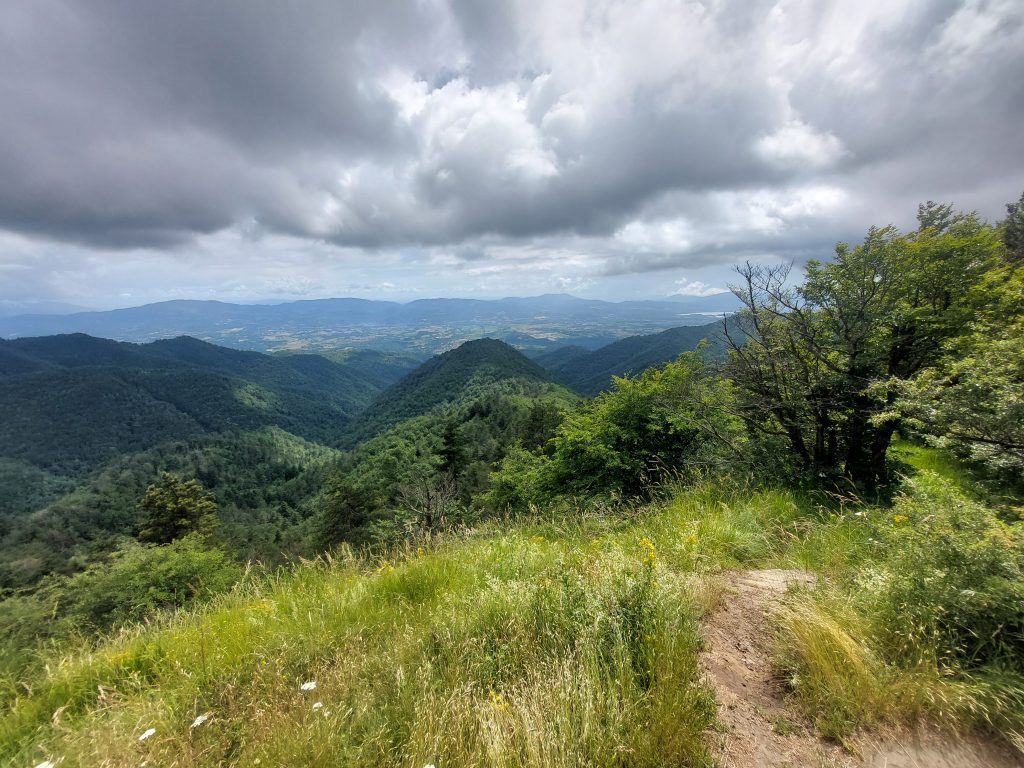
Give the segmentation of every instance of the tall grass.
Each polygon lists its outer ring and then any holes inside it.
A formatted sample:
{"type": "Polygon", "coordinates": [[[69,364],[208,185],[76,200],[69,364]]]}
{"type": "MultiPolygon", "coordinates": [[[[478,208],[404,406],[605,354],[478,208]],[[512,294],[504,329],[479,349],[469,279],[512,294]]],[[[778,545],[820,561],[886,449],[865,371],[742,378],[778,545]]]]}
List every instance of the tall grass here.
{"type": "Polygon", "coordinates": [[[779,662],[786,668],[798,702],[826,734],[841,738],[859,727],[883,722],[908,724],[924,718],[952,729],[991,729],[1024,748],[1024,528],[1005,524],[961,484],[968,480],[948,461],[918,448],[916,473],[890,508],[862,507],[823,521],[791,547],[790,557],[820,567],[833,558],[832,577],[815,592],[794,596],[777,612],[779,662]]]}
{"type": "Polygon", "coordinates": [[[52,660],[46,674],[14,701],[0,723],[0,759],[18,766],[61,758],[63,766],[148,764],[166,766],[241,765],[636,766],[709,764],[701,734],[713,723],[714,701],[697,676],[701,586],[660,559],[638,524],[609,537],[553,539],[525,530],[478,541],[454,542],[399,560],[374,564],[357,561],[315,563],[217,599],[203,609],[181,613],[163,625],[124,632],[91,650],[52,660]],[[189,726],[204,712],[211,716],[193,728],[189,726]],[[156,734],[138,741],[152,727],[156,734]]]}

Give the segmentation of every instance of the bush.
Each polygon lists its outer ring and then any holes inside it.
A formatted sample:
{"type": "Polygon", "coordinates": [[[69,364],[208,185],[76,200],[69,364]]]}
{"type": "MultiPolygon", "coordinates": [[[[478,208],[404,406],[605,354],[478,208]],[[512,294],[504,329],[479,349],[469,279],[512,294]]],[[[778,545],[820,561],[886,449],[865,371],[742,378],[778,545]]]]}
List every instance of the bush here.
{"type": "Polygon", "coordinates": [[[975,668],[995,661],[1024,673],[1024,531],[1021,525],[1009,526],[999,521],[989,508],[969,500],[939,479],[924,477],[915,484],[915,495],[898,498],[889,519],[879,528],[889,554],[874,588],[865,590],[866,598],[876,600],[877,624],[881,629],[890,655],[934,654],[940,663],[975,668]]]}
{"type": "Polygon", "coordinates": [[[160,611],[187,606],[216,593],[226,591],[242,577],[242,567],[221,550],[207,548],[199,536],[192,534],[165,546],[130,545],[116,552],[107,562],[95,564],[65,581],[59,590],[64,600],[61,609],[67,622],[77,629],[88,631],[101,631],[131,622],[142,620],[160,611]]]}
{"type": "Polygon", "coordinates": [[[731,393],[726,382],[713,376],[698,353],[688,353],[661,368],[650,368],[636,378],[617,378],[613,389],[599,395],[581,408],[567,415],[546,448],[551,457],[512,450],[495,475],[489,501],[495,507],[523,507],[548,501],[558,495],[643,497],[649,494],[651,486],[668,476],[686,476],[709,466],[719,467],[738,454],[739,423],[726,412],[731,393]]]}

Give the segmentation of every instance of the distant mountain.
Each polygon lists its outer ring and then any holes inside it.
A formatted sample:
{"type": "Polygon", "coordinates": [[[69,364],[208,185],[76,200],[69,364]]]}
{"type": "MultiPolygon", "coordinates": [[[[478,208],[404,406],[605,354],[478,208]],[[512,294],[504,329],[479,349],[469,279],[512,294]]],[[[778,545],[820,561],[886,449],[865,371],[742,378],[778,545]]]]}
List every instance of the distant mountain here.
{"type": "Polygon", "coordinates": [[[58,477],[79,476],[120,455],[140,451],[161,443],[213,433],[275,426],[309,440],[327,444],[339,441],[354,415],[371,402],[382,388],[371,381],[382,377],[380,370],[370,377],[359,375],[358,366],[336,363],[316,355],[273,356],[224,348],[186,337],[138,345],[77,334],[0,342],[0,457],[25,466],[25,472],[43,471],[58,477]]]}
{"type": "Polygon", "coordinates": [[[674,360],[682,353],[694,350],[703,339],[708,341],[708,353],[713,356],[723,353],[722,325],[721,321],[704,325],[674,328],[656,334],[635,336],[620,340],[592,352],[571,345],[535,356],[534,361],[545,368],[555,380],[582,394],[595,394],[611,386],[612,377],[638,373],[649,367],[674,360]]]}
{"type": "Polygon", "coordinates": [[[264,351],[328,351],[351,347],[426,356],[454,347],[466,340],[488,336],[505,340],[523,350],[538,351],[571,342],[592,349],[627,335],[704,322],[709,315],[737,310],[738,302],[731,294],[652,301],[612,302],[582,299],[562,293],[535,297],[492,300],[460,299],[425,299],[404,303],[347,298],[302,301],[272,305],[239,305],[213,301],[173,301],[103,312],[81,312],[68,315],[41,314],[0,317],[0,338],[76,333],[136,342],[187,335],[228,347],[264,351]]]}
{"type": "Polygon", "coordinates": [[[464,343],[455,349],[432,358],[383,392],[359,417],[351,433],[353,438],[364,439],[378,433],[403,420],[426,413],[441,404],[454,402],[473,390],[496,382],[515,381],[550,384],[553,380],[544,369],[504,342],[493,339],[480,339],[464,343]]]}

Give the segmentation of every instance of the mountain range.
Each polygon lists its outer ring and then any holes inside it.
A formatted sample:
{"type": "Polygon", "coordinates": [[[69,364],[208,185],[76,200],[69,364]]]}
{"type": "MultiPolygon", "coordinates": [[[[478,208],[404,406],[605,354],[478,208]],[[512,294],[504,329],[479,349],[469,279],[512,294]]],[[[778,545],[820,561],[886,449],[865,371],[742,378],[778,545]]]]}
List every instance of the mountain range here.
{"type": "Polygon", "coordinates": [[[712,316],[735,311],[739,303],[731,293],[704,297],[678,297],[666,300],[612,302],[577,298],[564,294],[493,300],[461,299],[424,299],[404,303],[346,298],[301,301],[272,305],[247,305],[210,301],[171,301],[117,310],[45,315],[41,314],[0,317],[0,338],[79,333],[124,341],[142,342],[187,335],[228,347],[261,351],[327,351],[345,348],[366,348],[425,357],[469,340],[488,336],[504,340],[522,350],[536,352],[572,343],[592,350],[626,336],[660,331],[671,327],[705,324],[712,316]]]}

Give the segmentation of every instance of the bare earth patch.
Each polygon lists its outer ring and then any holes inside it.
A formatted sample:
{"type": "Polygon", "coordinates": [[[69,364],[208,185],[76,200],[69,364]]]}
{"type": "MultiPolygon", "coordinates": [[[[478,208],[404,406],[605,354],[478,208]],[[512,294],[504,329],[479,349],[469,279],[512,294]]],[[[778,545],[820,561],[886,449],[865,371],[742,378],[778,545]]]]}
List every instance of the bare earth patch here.
{"type": "Polygon", "coordinates": [[[722,768],[1022,768],[1024,764],[1008,749],[976,739],[961,740],[926,730],[861,738],[855,742],[858,757],[834,743],[820,739],[809,721],[786,704],[783,684],[773,667],[770,656],[771,630],[767,616],[774,602],[791,585],[813,585],[816,576],[805,572],[781,570],[736,571],[728,575],[727,591],[720,607],[708,618],[705,627],[705,646],[701,656],[701,665],[718,698],[722,732],[713,734],[713,750],[722,768]]]}

